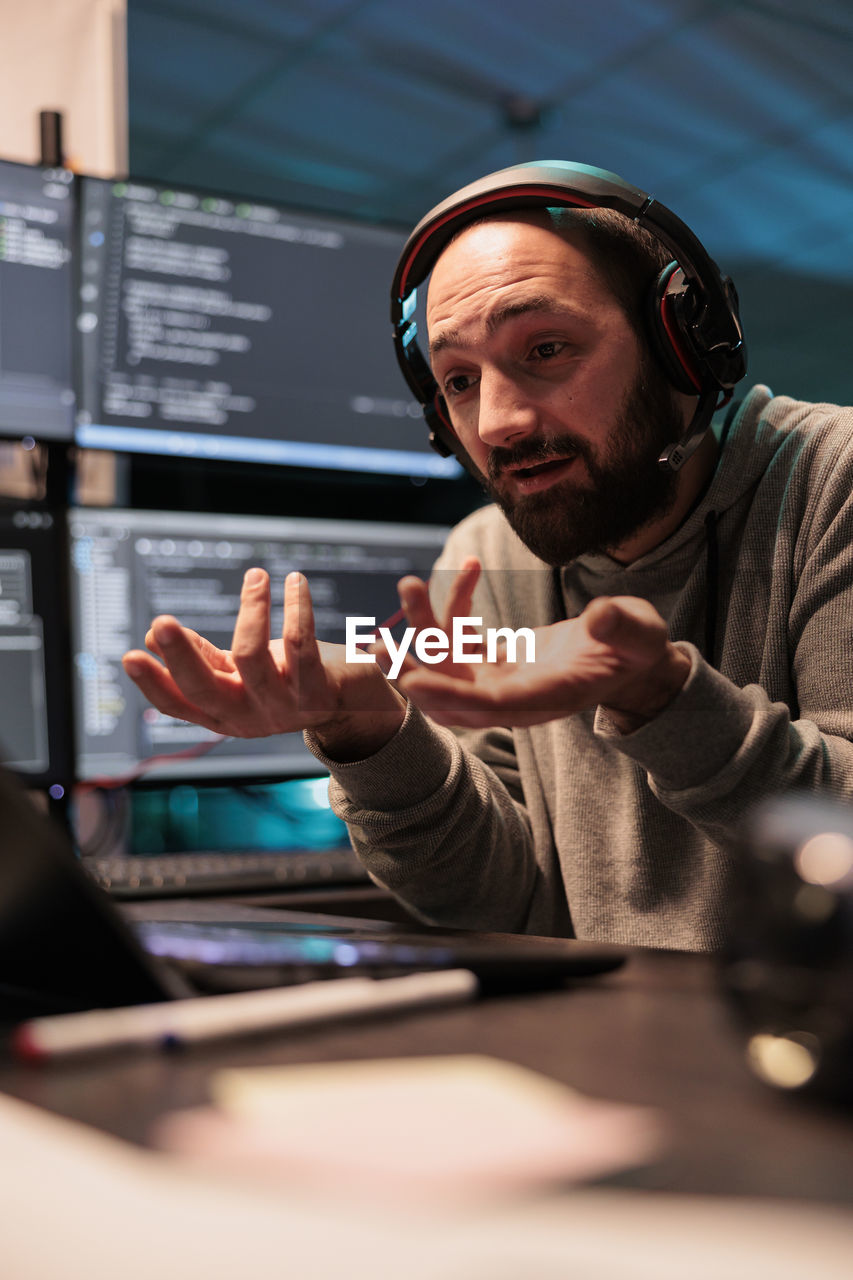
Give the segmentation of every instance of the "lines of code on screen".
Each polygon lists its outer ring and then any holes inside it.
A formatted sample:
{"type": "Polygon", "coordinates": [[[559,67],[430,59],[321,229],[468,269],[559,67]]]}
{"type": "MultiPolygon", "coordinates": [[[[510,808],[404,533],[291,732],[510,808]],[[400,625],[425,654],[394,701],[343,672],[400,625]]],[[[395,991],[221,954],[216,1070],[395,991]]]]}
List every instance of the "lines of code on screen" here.
{"type": "Polygon", "coordinates": [[[397,369],[389,337],[388,289],[403,237],[387,228],[325,216],[292,213],[273,206],[133,182],[112,183],[89,179],[82,186],[81,311],[82,401],[77,430],[78,442],[98,447],[341,469],[420,475],[453,475],[459,466],[429,451],[419,405],[413,402],[397,369]]]}

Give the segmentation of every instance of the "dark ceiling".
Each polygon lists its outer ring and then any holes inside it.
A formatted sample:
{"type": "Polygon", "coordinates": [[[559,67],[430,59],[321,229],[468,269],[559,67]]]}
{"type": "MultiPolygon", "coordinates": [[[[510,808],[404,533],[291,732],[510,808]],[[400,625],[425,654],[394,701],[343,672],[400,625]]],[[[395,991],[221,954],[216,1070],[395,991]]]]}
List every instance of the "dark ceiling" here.
{"type": "Polygon", "coordinates": [[[441,197],[483,173],[530,158],[568,158],[614,170],[680,213],[739,284],[751,355],[751,378],[798,397],[853,401],[853,6],[842,0],[408,0],[128,0],[131,168],[138,174],[410,225],[441,197]]]}

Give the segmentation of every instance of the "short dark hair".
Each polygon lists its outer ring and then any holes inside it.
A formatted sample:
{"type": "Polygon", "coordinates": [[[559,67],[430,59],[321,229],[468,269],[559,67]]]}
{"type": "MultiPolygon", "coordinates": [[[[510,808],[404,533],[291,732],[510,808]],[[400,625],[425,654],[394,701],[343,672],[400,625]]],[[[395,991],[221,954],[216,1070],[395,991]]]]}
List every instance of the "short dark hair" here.
{"type": "MultiPolygon", "coordinates": [[[[620,212],[603,208],[584,209],[559,207],[521,209],[517,212],[538,215],[558,234],[580,234],[590,261],[603,278],[648,353],[652,350],[649,315],[651,290],[659,275],[672,260],[672,254],[657,237],[620,212]]],[[[497,220],[512,220],[512,213],[495,211],[476,218],[458,229],[447,244],[452,244],[474,226],[497,220]]]]}
{"type": "Polygon", "coordinates": [[[583,209],[553,207],[546,210],[557,233],[577,231],[581,232],[592,263],[603,277],[640,337],[647,340],[649,299],[654,283],[661,272],[672,260],[672,254],[660,240],[622,213],[605,208],[583,209]]]}

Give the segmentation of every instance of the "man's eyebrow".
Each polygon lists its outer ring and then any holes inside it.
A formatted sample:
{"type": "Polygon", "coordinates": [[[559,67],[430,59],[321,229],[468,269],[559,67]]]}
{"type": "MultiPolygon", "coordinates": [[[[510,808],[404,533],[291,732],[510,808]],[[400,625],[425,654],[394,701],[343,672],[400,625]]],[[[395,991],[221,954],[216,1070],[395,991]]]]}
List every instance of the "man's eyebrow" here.
{"type": "MultiPolygon", "coordinates": [[[[564,303],[560,303],[551,295],[543,294],[509,303],[497,309],[487,317],[486,326],[487,335],[491,336],[506,322],[522,315],[538,312],[558,313],[568,309],[564,303]]],[[[464,345],[459,330],[447,329],[437,335],[435,339],[430,341],[429,354],[433,357],[446,348],[464,345]]]]}

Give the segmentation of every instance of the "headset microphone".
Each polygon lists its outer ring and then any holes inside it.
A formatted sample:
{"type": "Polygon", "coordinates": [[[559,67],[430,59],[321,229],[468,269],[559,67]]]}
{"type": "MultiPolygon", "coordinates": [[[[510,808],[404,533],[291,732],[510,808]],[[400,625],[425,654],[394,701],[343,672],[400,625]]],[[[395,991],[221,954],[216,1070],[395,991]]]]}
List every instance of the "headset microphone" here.
{"type": "Polygon", "coordinates": [[[730,400],[733,387],[746,373],[746,351],[739,318],[737,294],[729,277],[724,277],[699,240],[677,216],[651,196],[607,171],[581,164],[554,160],[519,165],[490,174],[446,198],[421,220],[410,235],[397,266],[392,287],[391,315],[396,356],[409,387],[423,406],[433,447],[444,456],[454,454],[470,469],[476,470],[456,437],[445,404],[426,359],[418,346],[415,313],[417,287],[426,279],[444,248],[463,227],[488,215],[530,208],[608,208],[621,213],[656,237],[674,258],[652,284],[649,302],[649,339],[655,356],[675,390],[698,397],[695,413],[682,438],[666,446],[658,460],[661,467],[678,471],[701,444],[715,410],[730,400]]]}

